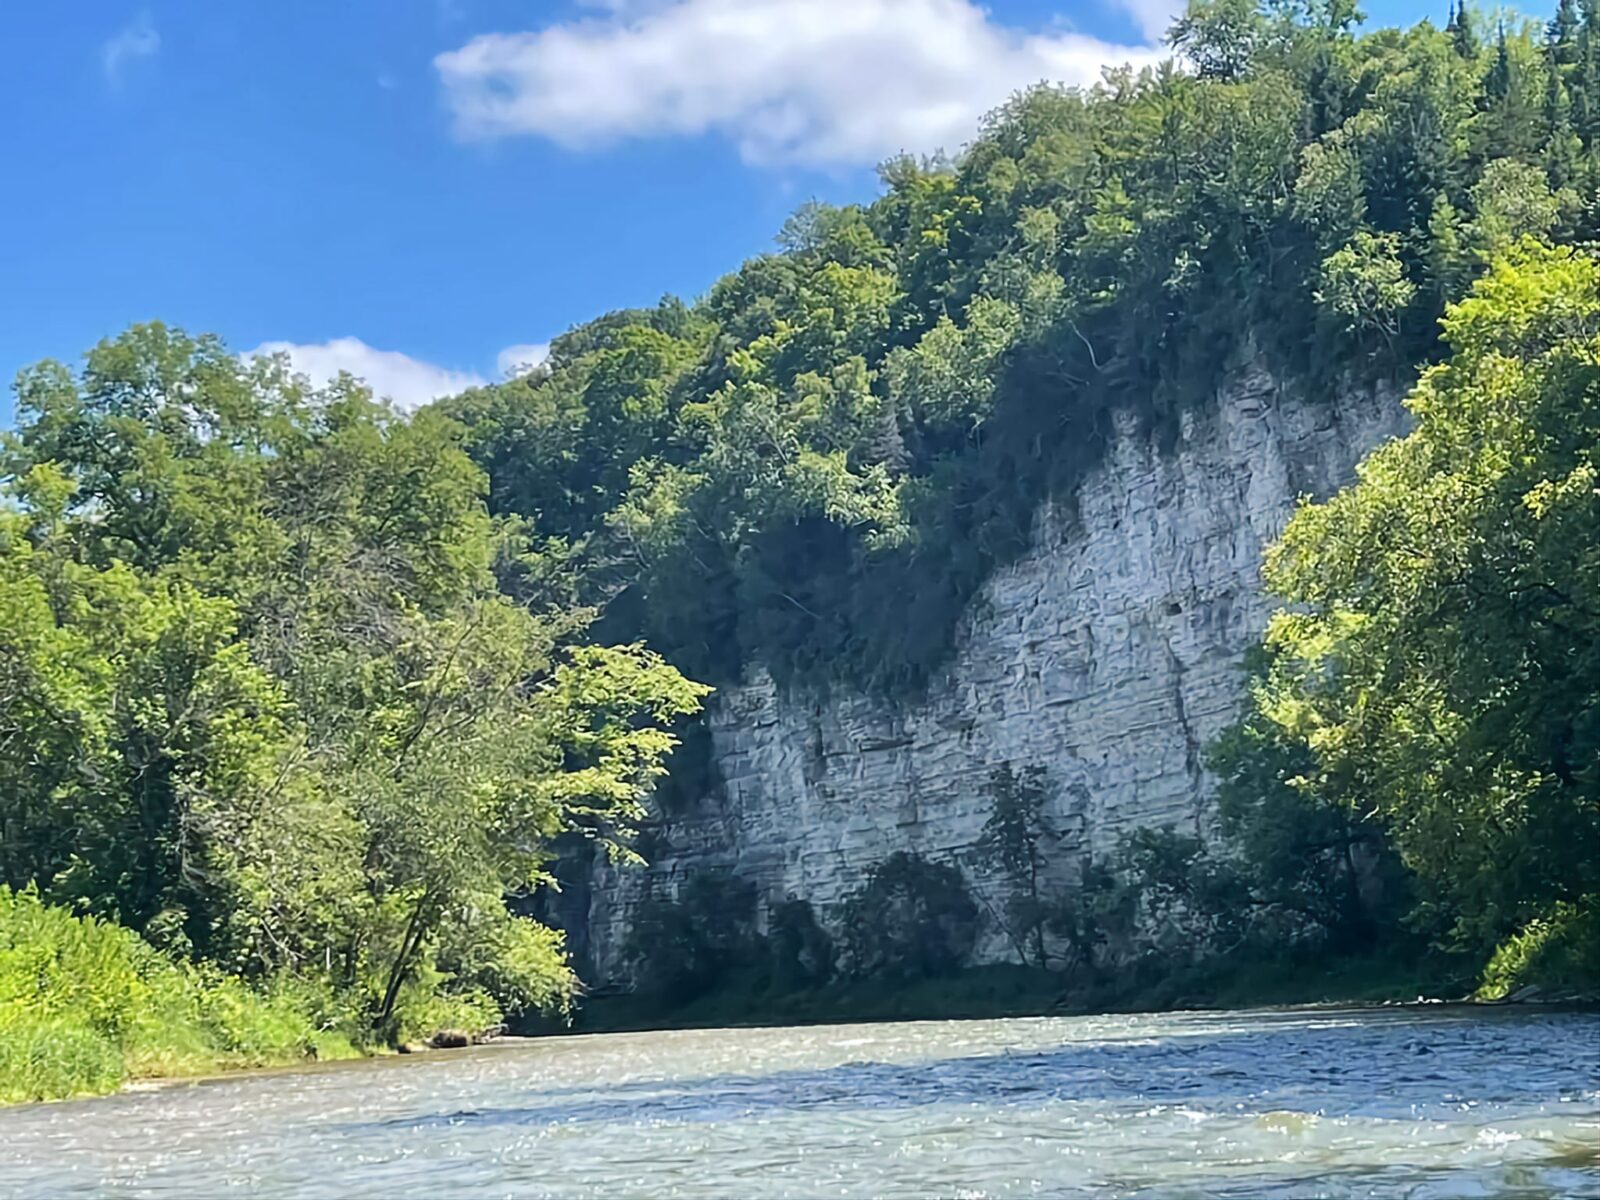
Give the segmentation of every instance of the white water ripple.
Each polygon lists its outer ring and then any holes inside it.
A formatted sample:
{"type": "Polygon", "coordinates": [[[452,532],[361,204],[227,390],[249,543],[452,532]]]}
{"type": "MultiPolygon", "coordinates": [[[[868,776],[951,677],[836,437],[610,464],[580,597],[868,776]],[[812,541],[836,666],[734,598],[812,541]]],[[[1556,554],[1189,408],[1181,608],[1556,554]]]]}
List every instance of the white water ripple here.
{"type": "Polygon", "coordinates": [[[1595,1013],[1446,1009],[1186,1014],[603,1035],[503,1042],[469,1051],[246,1076],[95,1100],[0,1111],[0,1193],[63,1196],[664,1196],[725,1197],[1068,1196],[1600,1198],[1600,1018],[1595,1013]]]}

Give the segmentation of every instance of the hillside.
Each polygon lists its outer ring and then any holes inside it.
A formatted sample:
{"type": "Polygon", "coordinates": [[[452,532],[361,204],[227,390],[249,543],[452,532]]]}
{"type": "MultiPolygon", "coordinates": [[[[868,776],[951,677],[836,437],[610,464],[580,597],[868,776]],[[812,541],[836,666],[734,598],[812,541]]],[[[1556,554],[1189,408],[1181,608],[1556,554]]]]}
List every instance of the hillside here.
{"type": "MultiPolygon", "coordinates": [[[[1343,0],[1294,8],[1198,0],[1172,29],[1173,62],[1081,91],[1042,85],[1011,100],[952,161],[890,161],[869,204],[802,207],[761,255],[695,298],[607,314],[558,338],[538,368],[405,414],[348,376],[317,388],[278,359],[239,360],[216,339],[145,324],[99,344],[78,371],[48,360],[20,375],[0,513],[0,868],[15,1019],[58,1014],[68,948],[130,946],[103,929],[114,922],[196,974],[137,968],[200,1006],[234,1002],[233,976],[270,999],[277,1060],[303,1036],[369,1048],[546,1013],[564,1021],[583,994],[573,969],[637,985],[650,1021],[737,983],[754,1008],[835,986],[917,986],[1000,960],[1093,995],[1202,968],[1240,988],[1263,963],[1383,961],[1404,973],[1432,954],[1483,993],[1595,990],[1600,841],[1600,265],[1600,7],[1563,2],[1548,26],[1487,28],[1463,7],[1445,27],[1365,30],[1343,0]]],[[[125,1005],[85,1034],[99,1065],[61,1078],[115,1079],[125,1005]]],[[[204,1054],[247,1059],[211,1029],[204,1054]]]]}

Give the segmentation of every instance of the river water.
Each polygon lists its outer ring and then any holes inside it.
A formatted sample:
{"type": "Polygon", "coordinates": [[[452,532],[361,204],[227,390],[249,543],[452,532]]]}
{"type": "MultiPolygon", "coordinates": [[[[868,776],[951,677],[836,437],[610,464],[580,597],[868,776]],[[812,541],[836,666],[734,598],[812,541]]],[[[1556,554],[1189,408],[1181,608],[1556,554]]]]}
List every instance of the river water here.
{"type": "Polygon", "coordinates": [[[618,1034],[507,1041],[476,1049],[246,1076],[0,1112],[0,1193],[33,1195],[556,1196],[888,1197],[893,1196],[1600,1197],[1600,1015],[1440,1008],[1091,1017],[618,1034]]]}

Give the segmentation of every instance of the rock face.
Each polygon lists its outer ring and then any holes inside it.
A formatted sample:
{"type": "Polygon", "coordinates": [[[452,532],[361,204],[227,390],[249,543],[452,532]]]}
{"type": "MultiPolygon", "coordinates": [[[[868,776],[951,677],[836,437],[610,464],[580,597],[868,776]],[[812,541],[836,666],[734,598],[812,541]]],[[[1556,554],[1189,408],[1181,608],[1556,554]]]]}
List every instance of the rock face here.
{"type": "MultiPolygon", "coordinates": [[[[1280,533],[1298,495],[1325,496],[1351,480],[1361,456],[1408,425],[1397,391],[1382,388],[1308,400],[1284,388],[1258,366],[1232,376],[1213,404],[1185,415],[1176,447],[1160,448],[1130,420],[1123,422],[1100,466],[1084,478],[1073,505],[1045,505],[1036,517],[1034,549],[993,576],[961,623],[956,648],[940,679],[914,705],[836,692],[824,700],[783,694],[763,675],[718,693],[710,712],[711,754],[722,785],[666,824],[649,869],[600,867],[588,880],[585,928],[570,930],[589,979],[616,979],[630,910],[650,889],[669,893],[691,870],[724,869],[753,880],[766,903],[804,897],[823,915],[877,862],[898,849],[962,864],[983,902],[994,905],[993,884],[971,865],[969,852],[990,810],[984,784],[995,765],[1045,768],[1052,865],[1065,877],[1082,854],[1107,852],[1123,830],[1143,825],[1203,829],[1209,810],[1203,748],[1240,710],[1243,654],[1262,632],[1272,607],[1259,582],[1263,549],[1280,533]]],[[[979,957],[1004,958],[1009,947],[992,921],[979,957]]]]}

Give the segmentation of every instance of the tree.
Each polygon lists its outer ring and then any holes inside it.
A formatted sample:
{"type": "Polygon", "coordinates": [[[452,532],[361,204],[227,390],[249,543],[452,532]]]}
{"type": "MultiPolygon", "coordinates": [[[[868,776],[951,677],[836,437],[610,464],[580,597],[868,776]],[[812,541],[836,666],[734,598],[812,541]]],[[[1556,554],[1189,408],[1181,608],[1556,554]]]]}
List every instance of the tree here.
{"type": "Polygon", "coordinates": [[[556,936],[508,913],[505,896],[540,881],[550,840],[574,830],[622,851],[675,739],[669,730],[705,693],[643,647],[574,645],[588,618],[582,610],[529,611],[496,589],[494,562],[521,554],[517,526],[496,526],[483,506],[484,475],[459,448],[460,427],[432,409],[402,418],[349,378],[317,391],[280,361],[242,364],[217,342],[151,324],[99,345],[79,376],[46,362],[19,380],[19,430],[6,441],[7,510],[0,510],[0,607],[12,632],[0,637],[0,860],[7,882],[121,921],[163,947],[247,974],[312,973],[366,1006],[375,1030],[398,1039],[408,995],[426,1012],[450,996],[477,1014],[564,1003],[572,982],[556,936]]]}
{"type": "Polygon", "coordinates": [[[1244,75],[1267,29],[1256,0],[1190,0],[1188,8],[1174,23],[1168,38],[1169,44],[1192,62],[1201,78],[1233,82],[1244,75]]]}
{"type": "Polygon", "coordinates": [[[1046,969],[1050,963],[1044,936],[1050,913],[1044,878],[1047,865],[1045,843],[1052,835],[1042,816],[1045,796],[1043,768],[1029,767],[1018,773],[1007,762],[990,773],[987,790],[991,801],[990,812],[973,852],[978,863],[1001,871],[1006,892],[1003,925],[1024,963],[1031,954],[1037,967],[1046,969]]]}
{"type": "Polygon", "coordinates": [[[1485,262],[1504,254],[1525,237],[1544,238],[1577,206],[1578,197],[1568,189],[1553,193],[1541,169],[1514,160],[1502,159],[1489,164],[1470,192],[1475,216],[1466,231],[1478,260],[1485,262]]]}
{"type": "Polygon", "coordinates": [[[1277,655],[1261,694],[1263,715],[1315,756],[1306,784],[1318,794],[1355,796],[1388,830],[1405,862],[1422,879],[1423,911],[1449,919],[1462,943],[1482,949],[1562,903],[1586,904],[1600,852],[1600,814],[1593,765],[1600,750],[1600,663],[1595,652],[1600,573],[1591,534],[1598,517],[1595,462],[1600,437],[1600,267],[1583,255],[1524,242],[1494,265],[1444,321],[1452,357],[1426,374],[1409,401],[1418,429],[1369,456],[1356,486],[1297,513],[1267,563],[1268,584],[1294,607],[1274,617],[1267,640],[1277,655]]]}
{"type": "Polygon", "coordinates": [[[1270,911],[1288,915],[1294,932],[1317,934],[1334,952],[1368,951],[1377,940],[1396,929],[1411,897],[1407,876],[1394,853],[1381,823],[1360,809],[1360,797],[1348,790],[1350,780],[1320,770],[1314,750],[1251,705],[1243,718],[1215,741],[1208,752],[1208,766],[1220,777],[1217,798],[1221,831],[1252,894],[1252,903],[1270,911]]]}
{"type": "Polygon", "coordinates": [[[1578,41],[1580,22],[1577,0],[1558,0],[1555,13],[1546,28],[1546,44],[1551,61],[1559,70],[1567,71],[1578,63],[1578,41]]]}
{"type": "Polygon", "coordinates": [[[947,975],[964,964],[976,941],[978,910],[957,867],[932,862],[900,850],[870,868],[862,885],[847,896],[841,906],[841,930],[851,970],[857,975],[909,979],[947,975]]]}
{"type": "Polygon", "coordinates": [[[1392,346],[1401,331],[1402,316],[1416,298],[1417,289],[1407,276],[1399,254],[1399,238],[1394,234],[1373,234],[1362,229],[1345,245],[1324,259],[1316,301],[1349,332],[1357,334],[1377,333],[1385,346],[1392,346]]]}
{"type": "Polygon", "coordinates": [[[1452,46],[1459,57],[1468,62],[1476,59],[1481,49],[1475,26],[1475,18],[1468,8],[1465,0],[1460,0],[1452,9],[1451,16],[1446,28],[1451,40],[1452,46]]]}

